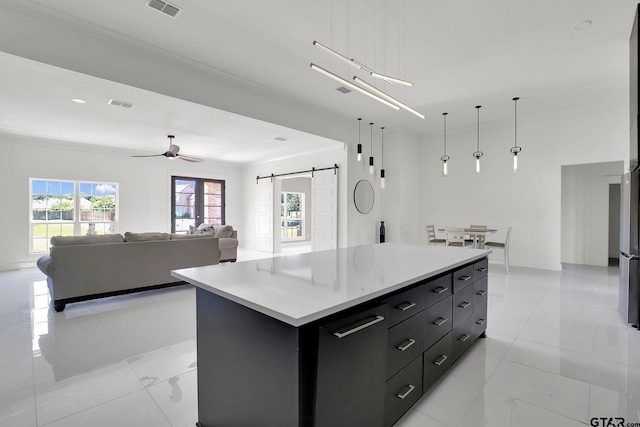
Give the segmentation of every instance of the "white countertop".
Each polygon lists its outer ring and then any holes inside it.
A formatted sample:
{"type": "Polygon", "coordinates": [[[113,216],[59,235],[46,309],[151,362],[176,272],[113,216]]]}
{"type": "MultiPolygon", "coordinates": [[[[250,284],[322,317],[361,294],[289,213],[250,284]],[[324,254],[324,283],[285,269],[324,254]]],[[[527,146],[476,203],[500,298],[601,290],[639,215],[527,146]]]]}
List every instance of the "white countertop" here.
{"type": "Polygon", "coordinates": [[[298,327],[402,288],[407,285],[468,263],[488,255],[492,251],[460,248],[419,245],[386,243],[241,262],[182,269],[171,271],[173,276],[196,286],[294,326],[298,327]]]}

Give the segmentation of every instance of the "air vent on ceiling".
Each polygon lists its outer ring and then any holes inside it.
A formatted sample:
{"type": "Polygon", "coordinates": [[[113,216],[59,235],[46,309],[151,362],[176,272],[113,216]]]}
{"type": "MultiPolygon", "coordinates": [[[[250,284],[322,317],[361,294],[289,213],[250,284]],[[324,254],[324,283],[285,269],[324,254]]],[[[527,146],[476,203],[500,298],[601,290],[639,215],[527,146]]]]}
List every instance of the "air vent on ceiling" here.
{"type": "Polygon", "coordinates": [[[274,139],[278,141],[283,141],[283,142],[287,140],[287,138],[279,136],[274,138],[274,139]]]}
{"type": "Polygon", "coordinates": [[[351,91],[351,90],[345,87],[338,87],[336,90],[344,94],[350,93],[351,91]]]}
{"type": "Polygon", "coordinates": [[[181,10],[181,9],[174,5],[161,0],[148,0],[147,5],[170,16],[175,18],[181,10]]]}
{"type": "Polygon", "coordinates": [[[108,104],[125,108],[130,109],[135,105],[135,104],[128,102],[119,100],[111,99],[108,102],[108,104]]]}

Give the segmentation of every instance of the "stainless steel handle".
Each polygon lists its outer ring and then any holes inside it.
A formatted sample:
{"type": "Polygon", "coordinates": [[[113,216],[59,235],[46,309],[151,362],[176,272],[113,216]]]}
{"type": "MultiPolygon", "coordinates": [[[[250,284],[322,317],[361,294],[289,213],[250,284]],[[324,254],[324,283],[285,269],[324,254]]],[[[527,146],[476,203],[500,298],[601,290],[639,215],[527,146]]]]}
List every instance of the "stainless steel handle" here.
{"type": "Polygon", "coordinates": [[[470,338],[470,335],[466,334],[462,336],[458,339],[460,340],[458,341],[465,342],[470,338]]]}
{"type": "Polygon", "coordinates": [[[450,288],[446,287],[439,287],[435,289],[434,288],[433,292],[440,294],[448,290],[450,288]]]}
{"type": "Polygon", "coordinates": [[[403,399],[407,397],[411,392],[413,392],[416,387],[412,385],[408,385],[405,392],[403,393],[398,394],[397,397],[402,400],[403,399]]]}
{"type": "Polygon", "coordinates": [[[475,323],[479,325],[484,325],[486,323],[486,319],[480,319],[475,323]]]}
{"type": "Polygon", "coordinates": [[[488,292],[484,290],[482,290],[478,292],[477,291],[476,295],[483,296],[488,292]]]}
{"type": "Polygon", "coordinates": [[[487,268],[485,267],[480,267],[482,268],[478,268],[477,271],[482,272],[488,271],[487,270],[487,268]]]}
{"type": "Polygon", "coordinates": [[[472,278],[470,277],[472,276],[464,275],[466,276],[461,276],[457,279],[459,280],[466,281],[472,278]]]}
{"type": "Polygon", "coordinates": [[[351,328],[343,332],[338,331],[333,333],[333,335],[340,339],[347,336],[364,329],[369,327],[384,320],[384,317],[377,315],[374,319],[365,323],[351,328]]]}
{"type": "Polygon", "coordinates": [[[463,303],[459,304],[459,307],[464,309],[470,306],[471,304],[468,302],[461,302],[463,303]]]}
{"type": "Polygon", "coordinates": [[[440,318],[434,322],[432,323],[435,325],[440,326],[447,322],[448,319],[444,318],[440,318]]]}
{"type": "Polygon", "coordinates": [[[397,347],[398,350],[403,351],[403,352],[409,348],[414,344],[415,344],[416,340],[412,339],[409,339],[406,341],[401,345],[397,347]]]}
{"type": "Polygon", "coordinates": [[[433,363],[438,366],[439,366],[443,364],[447,359],[448,357],[445,355],[441,355],[440,359],[437,360],[433,363]]]}
{"type": "Polygon", "coordinates": [[[401,304],[396,307],[397,308],[402,311],[405,311],[417,305],[417,303],[408,301],[401,304]]]}

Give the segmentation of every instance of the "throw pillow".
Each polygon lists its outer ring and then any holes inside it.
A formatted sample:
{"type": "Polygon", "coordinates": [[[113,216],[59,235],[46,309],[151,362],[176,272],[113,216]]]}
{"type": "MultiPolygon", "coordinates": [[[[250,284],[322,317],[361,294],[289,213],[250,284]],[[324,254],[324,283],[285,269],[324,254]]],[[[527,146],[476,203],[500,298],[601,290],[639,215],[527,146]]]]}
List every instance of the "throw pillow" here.
{"type": "Polygon", "coordinates": [[[232,237],[233,231],[233,230],[232,226],[228,225],[216,225],[214,226],[214,230],[215,232],[214,237],[223,238],[228,238],[232,237]]]}
{"type": "Polygon", "coordinates": [[[198,226],[195,234],[199,234],[213,232],[214,230],[214,225],[205,223],[203,223],[198,226]]]}

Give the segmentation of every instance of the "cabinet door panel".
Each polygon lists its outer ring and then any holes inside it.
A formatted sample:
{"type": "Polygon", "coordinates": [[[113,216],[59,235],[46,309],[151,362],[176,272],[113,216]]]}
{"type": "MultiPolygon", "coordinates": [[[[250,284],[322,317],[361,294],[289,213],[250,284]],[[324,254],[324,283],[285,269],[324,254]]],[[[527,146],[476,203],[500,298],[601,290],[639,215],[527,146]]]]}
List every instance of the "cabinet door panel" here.
{"type": "Polygon", "coordinates": [[[422,395],[422,378],[423,360],[421,355],[394,376],[388,380],[386,384],[385,407],[385,427],[393,425],[422,395]]]}
{"type": "Polygon", "coordinates": [[[453,324],[454,328],[464,320],[471,316],[473,312],[473,304],[474,300],[475,290],[474,286],[469,286],[458,292],[453,295],[453,324]]]}
{"type": "Polygon", "coordinates": [[[449,297],[424,311],[425,316],[424,331],[424,350],[426,350],[438,341],[450,331],[452,330],[453,323],[452,312],[452,297],[449,297]]]}
{"type": "Polygon", "coordinates": [[[437,279],[432,280],[424,284],[425,300],[425,308],[427,308],[438,302],[451,295],[452,291],[452,274],[448,274],[444,276],[437,279]]]}
{"type": "Polygon", "coordinates": [[[316,388],[315,427],[356,426],[382,426],[384,417],[384,403],[386,363],[387,328],[388,306],[385,304],[336,321],[319,328],[316,388]]]}
{"type": "Polygon", "coordinates": [[[485,304],[480,307],[476,306],[476,310],[474,311],[473,318],[472,332],[473,332],[474,339],[484,334],[487,328],[487,305],[485,304]]]}
{"type": "Polygon", "coordinates": [[[474,280],[474,275],[473,264],[468,266],[457,270],[453,273],[453,292],[455,293],[472,284],[474,280]]]}
{"type": "Polygon", "coordinates": [[[423,339],[424,311],[389,329],[387,348],[387,373],[386,378],[393,376],[397,372],[417,357],[423,352],[423,339]]]}
{"type": "Polygon", "coordinates": [[[471,316],[466,319],[453,329],[452,341],[453,349],[453,361],[457,360],[471,345],[474,342],[475,338],[473,334],[473,317],[471,316]]]}
{"type": "Polygon", "coordinates": [[[475,263],[474,263],[473,267],[474,273],[474,281],[476,281],[481,278],[487,276],[488,272],[488,259],[485,258],[475,263]]]}
{"type": "Polygon", "coordinates": [[[474,299],[474,305],[478,306],[478,307],[482,305],[487,304],[488,297],[487,292],[488,294],[488,277],[484,276],[474,283],[475,294],[474,299]]]}
{"type": "Polygon", "coordinates": [[[422,311],[424,307],[424,287],[420,285],[409,290],[393,296],[385,300],[389,307],[389,327],[393,326],[406,319],[422,311]]]}
{"type": "Polygon", "coordinates": [[[444,375],[452,363],[453,358],[452,351],[452,332],[450,332],[427,351],[424,354],[423,377],[423,393],[426,393],[431,386],[436,383],[439,378],[444,375]]]}

